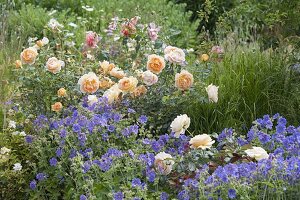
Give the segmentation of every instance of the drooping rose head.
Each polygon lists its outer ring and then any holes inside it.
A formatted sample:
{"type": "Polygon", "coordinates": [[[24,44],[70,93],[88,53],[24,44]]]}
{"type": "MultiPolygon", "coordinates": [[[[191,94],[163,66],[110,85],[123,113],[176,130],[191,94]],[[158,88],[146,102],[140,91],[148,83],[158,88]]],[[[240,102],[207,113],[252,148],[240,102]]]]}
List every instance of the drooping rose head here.
{"type": "Polygon", "coordinates": [[[122,24],[121,31],[122,35],[126,37],[129,37],[135,34],[136,32],[136,27],[137,23],[140,18],[139,16],[136,16],[132,18],[131,19],[126,21],[122,24]]]}
{"type": "Polygon", "coordinates": [[[119,80],[118,85],[119,89],[123,91],[121,92],[132,92],[136,87],[138,83],[138,81],[135,77],[129,76],[131,77],[125,77],[119,80]]]}
{"type": "Polygon", "coordinates": [[[87,31],[89,32],[86,32],[86,36],[85,45],[90,48],[96,48],[99,41],[99,38],[96,32],[91,31],[87,31]]]}
{"type": "Polygon", "coordinates": [[[109,104],[110,102],[110,104],[118,100],[120,96],[122,91],[119,89],[118,84],[116,84],[111,87],[111,88],[104,92],[103,97],[107,98],[109,104]]]}
{"type": "Polygon", "coordinates": [[[16,60],[15,63],[15,67],[18,69],[22,68],[22,61],[20,60],[16,60]]]}
{"type": "Polygon", "coordinates": [[[182,65],[185,65],[185,54],[183,50],[179,48],[171,46],[167,46],[164,50],[165,58],[167,60],[171,63],[182,65]]]}
{"type": "Polygon", "coordinates": [[[258,161],[264,159],[268,159],[269,155],[268,154],[263,148],[259,147],[252,147],[252,149],[245,150],[246,153],[249,157],[254,158],[258,161]]]}
{"type": "Polygon", "coordinates": [[[116,78],[121,79],[127,75],[124,73],[124,71],[117,67],[115,67],[109,72],[110,74],[110,75],[116,78]]]}
{"type": "Polygon", "coordinates": [[[135,97],[139,97],[146,94],[147,92],[147,88],[143,85],[139,85],[141,86],[136,87],[131,94],[131,96],[135,98],[135,97]]]}
{"type": "Polygon", "coordinates": [[[65,97],[67,95],[66,90],[65,88],[60,88],[57,92],[58,96],[61,97],[65,97]]]}
{"type": "Polygon", "coordinates": [[[111,87],[114,83],[110,78],[106,77],[105,77],[99,80],[99,88],[102,89],[106,89],[111,87]]]}
{"type": "Polygon", "coordinates": [[[98,102],[98,99],[96,95],[88,95],[88,104],[91,105],[92,105],[98,102]]]}
{"type": "Polygon", "coordinates": [[[80,85],[80,89],[82,93],[89,93],[91,94],[96,92],[99,88],[99,79],[95,73],[91,72],[87,73],[89,74],[85,74],[79,79],[78,84],[80,85]]]}
{"type": "Polygon", "coordinates": [[[166,175],[168,175],[172,170],[172,168],[175,162],[174,161],[171,155],[164,152],[159,152],[155,157],[154,165],[156,170],[161,174],[166,175]]]}
{"type": "Polygon", "coordinates": [[[183,134],[187,129],[190,125],[190,118],[185,114],[181,115],[180,115],[175,118],[172,122],[170,126],[171,130],[175,133],[175,137],[178,138],[179,138],[180,134],[183,134]]]}
{"type": "Polygon", "coordinates": [[[194,79],[192,74],[185,70],[180,71],[182,72],[176,74],[175,77],[175,85],[178,89],[183,90],[181,91],[187,90],[193,85],[194,79]]]}
{"type": "Polygon", "coordinates": [[[40,48],[48,44],[49,43],[49,39],[47,37],[43,37],[43,39],[42,40],[38,40],[36,43],[36,45],[40,48]]]}
{"type": "Polygon", "coordinates": [[[216,141],[212,140],[210,136],[206,134],[200,134],[202,135],[198,135],[192,138],[191,139],[189,142],[191,148],[197,149],[199,148],[204,149],[211,148],[212,144],[216,143],[214,142],[216,141]]]}
{"type": "Polygon", "coordinates": [[[62,60],[59,60],[55,57],[51,57],[51,59],[50,57],[46,63],[46,69],[54,74],[58,73],[65,64],[62,60]]]}
{"type": "Polygon", "coordinates": [[[158,79],[157,75],[153,74],[152,72],[148,70],[148,71],[143,72],[142,77],[143,81],[146,85],[150,86],[156,83],[157,83],[158,79]]]}
{"type": "Polygon", "coordinates": [[[63,107],[61,102],[56,102],[55,104],[51,105],[51,107],[52,111],[59,112],[62,108],[63,107]]]}
{"type": "Polygon", "coordinates": [[[161,72],[165,67],[165,62],[163,57],[153,54],[148,56],[147,66],[147,70],[151,71],[153,73],[157,74],[161,73],[161,72]]]}
{"type": "Polygon", "coordinates": [[[100,71],[105,75],[111,71],[115,66],[113,63],[109,63],[109,62],[104,60],[103,62],[99,62],[101,70],[100,68],[100,71]]]}
{"type": "Polygon", "coordinates": [[[33,47],[29,47],[29,48],[23,50],[23,51],[20,56],[21,60],[23,64],[30,64],[30,65],[35,63],[36,58],[38,54],[37,49],[33,47]]]}
{"type": "Polygon", "coordinates": [[[217,103],[218,101],[218,88],[220,88],[212,84],[210,84],[206,89],[208,96],[208,97],[211,102],[217,103]]]}

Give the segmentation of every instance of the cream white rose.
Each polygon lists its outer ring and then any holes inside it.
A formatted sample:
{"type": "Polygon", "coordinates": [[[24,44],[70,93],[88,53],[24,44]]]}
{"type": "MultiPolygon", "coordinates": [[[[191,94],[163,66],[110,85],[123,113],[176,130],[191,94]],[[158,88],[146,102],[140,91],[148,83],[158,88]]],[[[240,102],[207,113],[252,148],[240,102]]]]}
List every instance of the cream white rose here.
{"type": "Polygon", "coordinates": [[[110,75],[116,78],[121,79],[127,75],[124,73],[124,71],[117,67],[115,67],[109,72],[110,74],[110,75]]]}
{"type": "Polygon", "coordinates": [[[190,125],[190,118],[185,114],[181,115],[180,115],[176,117],[173,121],[170,126],[172,131],[173,132],[175,133],[175,137],[178,138],[179,138],[180,134],[183,134],[185,131],[190,125]]]}
{"type": "Polygon", "coordinates": [[[119,99],[119,97],[122,91],[119,89],[118,84],[114,84],[111,88],[104,92],[103,97],[106,97],[108,101],[109,104],[110,102],[110,104],[119,99]]]}
{"type": "Polygon", "coordinates": [[[96,95],[88,95],[88,104],[91,105],[92,105],[98,102],[98,99],[96,95]]]}
{"type": "Polygon", "coordinates": [[[101,71],[105,74],[109,73],[115,66],[113,63],[109,63],[109,62],[104,60],[103,62],[99,62],[101,69],[101,71]]]}
{"type": "Polygon", "coordinates": [[[200,148],[203,149],[211,148],[212,144],[216,143],[214,142],[216,141],[212,140],[210,136],[206,134],[200,134],[202,135],[197,135],[190,140],[189,143],[191,146],[189,147],[196,149],[200,148]]]}
{"type": "Polygon", "coordinates": [[[246,153],[249,157],[254,158],[258,161],[263,159],[267,159],[269,156],[268,154],[263,148],[259,147],[252,147],[252,149],[245,150],[246,153]]]}
{"type": "Polygon", "coordinates": [[[211,84],[207,87],[206,88],[206,92],[207,90],[208,97],[211,102],[217,103],[218,101],[218,89],[219,87],[212,84],[211,84]]]}
{"type": "Polygon", "coordinates": [[[183,50],[179,48],[171,46],[168,46],[164,49],[165,59],[172,63],[182,65],[184,65],[185,61],[185,54],[183,50]]]}
{"type": "Polygon", "coordinates": [[[144,72],[143,71],[142,77],[143,81],[146,85],[150,86],[156,83],[157,83],[158,79],[158,76],[150,71],[149,70],[144,72]]]}
{"type": "Polygon", "coordinates": [[[164,152],[159,152],[155,157],[154,165],[157,171],[164,175],[168,175],[172,170],[172,166],[173,166],[175,162],[174,162],[172,157],[171,155],[164,152]]]}
{"type": "Polygon", "coordinates": [[[58,73],[65,64],[62,60],[58,60],[56,57],[53,57],[49,58],[46,64],[46,69],[54,74],[58,73]]]}

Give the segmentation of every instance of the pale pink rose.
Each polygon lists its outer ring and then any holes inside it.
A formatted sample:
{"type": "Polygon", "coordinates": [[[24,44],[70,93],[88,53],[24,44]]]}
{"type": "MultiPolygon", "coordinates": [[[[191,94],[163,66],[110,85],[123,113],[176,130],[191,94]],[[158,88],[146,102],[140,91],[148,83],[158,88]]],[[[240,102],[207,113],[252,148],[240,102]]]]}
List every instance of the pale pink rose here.
{"type": "Polygon", "coordinates": [[[54,74],[58,73],[65,64],[64,61],[60,60],[59,61],[56,57],[52,57],[50,58],[49,58],[46,64],[46,69],[54,74]]]}
{"type": "Polygon", "coordinates": [[[167,60],[171,63],[182,65],[185,65],[186,61],[185,63],[185,54],[183,50],[179,48],[171,46],[167,46],[164,50],[165,58],[167,60]]]}
{"type": "Polygon", "coordinates": [[[175,163],[171,155],[167,153],[163,152],[159,152],[155,157],[154,165],[156,170],[160,173],[164,175],[168,175],[172,170],[172,168],[175,163]]]}
{"type": "Polygon", "coordinates": [[[146,85],[150,86],[156,83],[157,83],[158,79],[157,75],[148,70],[148,71],[143,72],[142,77],[143,81],[146,85]]]}
{"type": "Polygon", "coordinates": [[[150,23],[147,30],[148,32],[149,38],[150,36],[151,41],[153,41],[157,40],[158,36],[158,32],[160,31],[160,27],[158,27],[154,24],[156,23],[150,23]]]}

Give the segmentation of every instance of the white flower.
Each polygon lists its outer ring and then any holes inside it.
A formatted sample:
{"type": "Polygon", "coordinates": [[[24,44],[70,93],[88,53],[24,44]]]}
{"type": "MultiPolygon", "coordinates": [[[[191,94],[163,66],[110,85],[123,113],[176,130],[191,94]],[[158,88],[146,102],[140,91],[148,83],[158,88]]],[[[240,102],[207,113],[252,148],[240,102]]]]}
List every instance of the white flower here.
{"type": "Polygon", "coordinates": [[[170,46],[168,46],[164,49],[165,59],[172,63],[181,65],[185,65],[185,54],[182,49],[176,47],[170,46]]]}
{"type": "Polygon", "coordinates": [[[174,162],[172,157],[171,155],[164,152],[159,152],[155,157],[154,165],[157,171],[158,170],[161,174],[166,175],[170,173],[175,162],[174,162]]]}
{"type": "Polygon", "coordinates": [[[180,134],[183,134],[185,131],[190,125],[190,118],[185,114],[181,115],[180,115],[176,117],[173,121],[170,126],[172,131],[173,132],[175,133],[175,137],[178,138],[179,138],[180,134]]]}
{"type": "Polygon", "coordinates": [[[65,45],[69,47],[74,47],[75,46],[75,42],[73,41],[67,41],[66,40],[65,45]]]}
{"type": "Polygon", "coordinates": [[[259,147],[252,147],[252,149],[245,150],[246,154],[252,158],[254,158],[258,161],[262,159],[266,159],[270,156],[268,154],[263,148],[259,147]]]}
{"type": "Polygon", "coordinates": [[[52,18],[48,23],[48,27],[52,29],[53,30],[58,30],[59,28],[63,28],[63,25],[59,23],[56,19],[52,18]]]}
{"type": "Polygon", "coordinates": [[[8,129],[9,128],[15,129],[16,127],[16,122],[11,120],[10,120],[8,125],[8,129]]]}
{"type": "Polygon", "coordinates": [[[157,83],[158,79],[157,75],[156,75],[150,71],[148,70],[144,72],[143,71],[142,78],[143,80],[146,85],[150,86],[156,83],[157,83]]]}
{"type": "Polygon", "coordinates": [[[7,154],[12,150],[5,147],[2,147],[0,150],[0,154],[5,155],[3,154],[7,154]]]}
{"type": "Polygon", "coordinates": [[[18,135],[19,133],[19,131],[15,131],[10,134],[14,135],[18,135]]]}
{"type": "Polygon", "coordinates": [[[185,50],[189,53],[195,52],[194,51],[194,49],[192,48],[185,50]]]}
{"type": "Polygon", "coordinates": [[[212,84],[211,84],[207,87],[206,88],[206,92],[207,90],[208,97],[211,102],[217,103],[218,101],[218,89],[219,87],[212,84]]]}
{"type": "Polygon", "coordinates": [[[74,28],[77,28],[79,26],[75,24],[76,23],[70,22],[68,25],[74,28]]]}
{"type": "Polygon", "coordinates": [[[87,5],[86,6],[82,6],[83,9],[89,12],[91,12],[95,9],[94,8],[87,5]]]}
{"type": "Polygon", "coordinates": [[[21,136],[26,136],[26,133],[23,131],[18,134],[21,136]]]}
{"type": "Polygon", "coordinates": [[[92,105],[98,102],[98,99],[96,95],[88,95],[88,104],[91,105],[92,105]]]}
{"type": "Polygon", "coordinates": [[[212,140],[210,136],[206,134],[200,134],[202,135],[197,135],[190,140],[189,143],[192,146],[190,147],[196,149],[200,148],[202,149],[211,148],[212,144],[216,143],[214,142],[216,141],[212,140]]]}
{"type": "Polygon", "coordinates": [[[49,43],[49,39],[47,37],[43,37],[42,41],[41,39],[43,45],[47,45],[49,43]]]}
{"type": "Polygon", "coordinates": [[[19,163],[15,163],[13,167],[13,169],[16,173],[16,171],[20,171],[22,169],[22,165],[19,163]]]}

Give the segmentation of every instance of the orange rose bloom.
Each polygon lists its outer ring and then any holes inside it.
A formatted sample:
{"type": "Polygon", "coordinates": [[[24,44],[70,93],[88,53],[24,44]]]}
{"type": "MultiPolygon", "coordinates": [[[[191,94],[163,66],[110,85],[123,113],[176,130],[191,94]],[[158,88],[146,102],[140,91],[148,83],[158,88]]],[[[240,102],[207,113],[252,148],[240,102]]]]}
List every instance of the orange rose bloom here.
{"type": "Polygon", "coordinates": [[[147,65],[147,69],[156,74],[162,73],[161,72],[165,67],[165,62],[163,57],[153,54],[151,55],[149,55],[148,58],[147,65]]]}
{"type": "Polygon", "coordinates": [[[129,78],[127,77],[125,77],[120,80],[119,79],[118,85],[119,89],[123,91],[124,92],[132,92],[136,87],[138,83],[138,80],[134,77],[130,76],[129,78]]]}
{"type": "Polygon", "coordinates": [[[202,54],[200,58],[201,61],[205,62],[209,60],[209,55],[207,54],[202,54]]]}
{"type": "Polygon", "coordinates": [[[192,86],[194,79],[193,80],[193,75],[187,71],[186,70],[182,70],[181,72],[176,74],[175,77],[175,86],[179,89],[185,91],[183,90],[187,90],[192,86]]]}
{"type": "Polygon", "coordinates": [[[111,87],[114,83],[115,82],[111,81],[111,79],[107,77],[105,77],[100,80],[99,81],[99,88],[102,89],[106,89],[111,87]]]}
{"type": "Polygon", "coordinates": [[[132,97],[138,97],[146,94],[147,92],[147,88],[143,85],[139,85],[141,86],[136,87],[132,93],[131,94],[132,97]]]}
{"type": "Polygon", "coordinates": [[[80,85],[80,89],[82,93],[95,93],[99,88],[99,79],[96,75],[96,74],[92,72],[88,72],[90,73],[84,75],[79,79],[78,84],[80,85]]]}
{"type": "Polygon", "coordinates": [[[57,102],[51,106],[52,110],[52,111],[59,112],[62,108],[63,107],[61,102],[57,102]]]}
{"type": "Polygon", "coordinates": [[[23,64],[34,64],[36,58],[38,54],[37,49],[32,47],[30,47],[28,48],[23,50],[23,51],[20,56],[21,60],[23,64]]]}
{"type": "Polygon", "coordinates": [[[64,88],[60,88],[57,92],[58,96],[61,97],[67,96],[66,95],[66,90],[64,88]]]}

